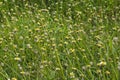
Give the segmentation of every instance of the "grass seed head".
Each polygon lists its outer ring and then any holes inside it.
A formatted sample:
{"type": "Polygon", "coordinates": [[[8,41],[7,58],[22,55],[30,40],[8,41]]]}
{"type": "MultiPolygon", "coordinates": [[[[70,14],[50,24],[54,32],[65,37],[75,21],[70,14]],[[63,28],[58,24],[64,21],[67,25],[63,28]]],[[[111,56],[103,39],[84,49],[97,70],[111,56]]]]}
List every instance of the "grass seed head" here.
{"type": "Polygon", "coordinates": [[[21,61],[21,58],[17,57],[15,57],[14,60],[19,61],[21,61]]]}
{"type": "Polygon", "coordinates": [[[102,67],[107,65],[108,64],[104,61],[102,61],[96,65],[102,67]]]}
{"type": "Polygon", "coordinates": [[[16,80],[18,79],[14,77],[10,80],[16,80]]]}

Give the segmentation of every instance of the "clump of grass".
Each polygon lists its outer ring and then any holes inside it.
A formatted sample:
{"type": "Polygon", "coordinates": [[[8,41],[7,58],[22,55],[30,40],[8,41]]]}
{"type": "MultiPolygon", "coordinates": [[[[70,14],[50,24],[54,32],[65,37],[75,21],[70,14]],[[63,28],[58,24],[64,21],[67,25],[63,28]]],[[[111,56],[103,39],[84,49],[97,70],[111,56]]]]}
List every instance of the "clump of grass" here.
{"type": "Polygon", "coordinates": [[[39,80],[97,80],[119,80],[120,60],[119,56],[120,50],[119,43],[120,45],[120,23],[119,25],[120,17],[120,10],[119,1],[110,0],[104,1],[105,0],[92,1],[88,0],[76,1],[72,0],[68,1],[60,0],[56,1],[50,0],[40,0],[42,1],[34,0],[25,1],[27,0],[20,1],[12,0],[13,1],[5,0],[0,1],[0,80],[34,80],[32,79],[39,80]]]}

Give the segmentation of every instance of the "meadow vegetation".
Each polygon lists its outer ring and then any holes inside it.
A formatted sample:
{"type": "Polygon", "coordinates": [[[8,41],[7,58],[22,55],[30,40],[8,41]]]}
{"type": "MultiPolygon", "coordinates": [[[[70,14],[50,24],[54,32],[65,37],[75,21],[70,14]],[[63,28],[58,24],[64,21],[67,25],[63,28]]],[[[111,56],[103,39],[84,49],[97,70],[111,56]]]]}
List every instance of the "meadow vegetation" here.
{"type": "Polygon", "coordinates": [[[120,23],[120,0],[0,0],[0,80],[120,80],[120,23]]]}

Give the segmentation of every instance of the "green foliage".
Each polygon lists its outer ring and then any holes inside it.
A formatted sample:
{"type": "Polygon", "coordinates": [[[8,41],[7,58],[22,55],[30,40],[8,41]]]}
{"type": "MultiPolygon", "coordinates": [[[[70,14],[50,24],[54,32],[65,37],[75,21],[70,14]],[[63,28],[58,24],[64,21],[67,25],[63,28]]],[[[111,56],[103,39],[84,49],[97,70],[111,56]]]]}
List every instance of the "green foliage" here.
{"type": "Polygon", "coordinates": [[[0,80],[119,80],[120,62],[120,45],[119,47],[120,41],[120,12],[120,0],[1,0],[0,3],[0,80]]]}

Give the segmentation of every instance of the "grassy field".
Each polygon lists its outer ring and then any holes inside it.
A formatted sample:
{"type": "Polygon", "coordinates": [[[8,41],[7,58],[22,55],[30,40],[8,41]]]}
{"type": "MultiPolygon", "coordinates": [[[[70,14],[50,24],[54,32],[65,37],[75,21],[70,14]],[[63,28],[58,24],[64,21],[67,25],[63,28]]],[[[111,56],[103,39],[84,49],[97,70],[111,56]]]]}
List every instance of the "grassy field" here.
{"type": "Polygon", "coordinates": [[[120,0],[0,0],[0,80],[120,80],[120,0]]]}

